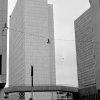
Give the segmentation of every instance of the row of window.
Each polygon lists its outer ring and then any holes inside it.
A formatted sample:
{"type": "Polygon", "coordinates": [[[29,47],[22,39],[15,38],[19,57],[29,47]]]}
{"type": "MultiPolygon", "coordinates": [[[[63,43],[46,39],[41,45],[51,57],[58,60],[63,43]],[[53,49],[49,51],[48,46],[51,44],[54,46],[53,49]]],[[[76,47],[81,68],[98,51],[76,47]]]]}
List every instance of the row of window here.
{"type": "Polygon", "coordinates": [[[92,14],[93,14],[90,9],[87,11],[79,18],[78,19],[76,23],[77,28],[82,28],[86,26],[87,24],[91,22],[92,18],[92,14]]]}
{"type": "Polygon", "coordinates": [[[93,57],[94,53],[95,52],[91,49],[92,50],[89,50],[85,52],[79,54],[79,58],[82,60],[85,60],[86,58],[86,60],[92,57],[93,57]]]}
{"type": "Polygon", "coordinates": [[[79,53],[87,51],[91,49],[93,49],[94,44],[93,44],[92,40],[90,43],[90,40],[87,44],[86,42],[77,44],[77,52],[79,53]]]}
{"type": "Polygon", "coordinates": [[[85,70],[90,70],[95,68],[95,64],[93,64],[86,66],[78,67],[78,72],[81,73],[87,71],[85,70]]]}
{"type": "Polygon", "coordinates": [[[95,75],[91,73],[92,74],[87,73],[89,74],[79,75],[78,76],[79,80],[82,81],[87,81],[93,79],[95,79],[95,75]]]}
{"type": "Polygon", "coordinates": [[[95,62],[95,56],[93,55],[88,56],[86,59],[80,59],[79,65],[80,64],[87,65],[88,64],[92,64],[90,63],[95,62]]]}
{"type": "Polygon", "coordinates": [[[79,81],[79,83],[80,85],[85,87],[86,85],[86,87],[91,85],[96,82],[95,79],[90,79],[92,80],[83,81],[79,81]]]}
{"type": "Polygon", "coordinates": [[[93,68],[86,70],[78,73],[79,76],[83,77],[93,75],[95,75],[95,69],[93,68]]]}

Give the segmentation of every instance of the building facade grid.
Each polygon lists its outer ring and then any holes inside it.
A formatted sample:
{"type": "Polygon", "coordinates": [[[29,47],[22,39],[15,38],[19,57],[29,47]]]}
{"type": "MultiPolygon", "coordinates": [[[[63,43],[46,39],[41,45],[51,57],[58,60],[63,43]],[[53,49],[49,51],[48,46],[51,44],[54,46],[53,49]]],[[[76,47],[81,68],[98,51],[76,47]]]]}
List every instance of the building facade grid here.
{"type": "MultiPolygon", "coordinates": [[[[52,5],[47,4],[47,0],[22,0],[18,0],[13,12],[11,16],[10,23],[10,54],[9,52],[10,57],[9,60],[10,58],[9,69],[10,67],[9,76],[9,84],[14,86],[19,85],[31,85],[31,65],[35,66],[34,67],[34,74],[33,79],[34,85],[56,85],[56,81],[55,64],[55,55],[54,40],[53,17],[53,10],[52,5]],[[48,41],[49,39],[49,43],[48,41]]],[[[34,97],[36,97],[37,94],[38,99],[41,100],[51,100],[55,95],[55,93],[51,93],[47,92],[49,93],[34,93],[34,97]]],[[[25,100],[29,99],[31,97],[31,93],[25,93],[25,100]]]]}

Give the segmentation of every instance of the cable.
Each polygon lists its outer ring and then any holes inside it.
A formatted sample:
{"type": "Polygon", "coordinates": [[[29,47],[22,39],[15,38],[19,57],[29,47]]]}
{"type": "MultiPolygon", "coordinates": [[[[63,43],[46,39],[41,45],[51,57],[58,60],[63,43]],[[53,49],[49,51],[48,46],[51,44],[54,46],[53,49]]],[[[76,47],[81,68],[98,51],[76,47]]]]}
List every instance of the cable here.
{"type": "MultiPolygon", "coordinates": [[[[82,41],[78,40],[73,40],[61,39],[57,39],[50,37],[46,37],[41,35],[37,35],[32,33],[29,33],[29,34],[34,36],[43,38],[47,39],[48,38],[52,39],[56,41],[59,40],[57,41],[62,41],[69,42],[67,41],[72,42],[76,42],[80,43],[78,42],[86,43],[84,42],[88,43],[90,42],[93,43],[100,43],[100,42],[96,41],[94,41],[90,40],[86,41],[82,40],[84,41],[80,40],[82,41]]],[[[8,29],[13,31],[22,33],[26,33],[27,32],[23,32],[12,28],[8,28],[8,29]]]]}

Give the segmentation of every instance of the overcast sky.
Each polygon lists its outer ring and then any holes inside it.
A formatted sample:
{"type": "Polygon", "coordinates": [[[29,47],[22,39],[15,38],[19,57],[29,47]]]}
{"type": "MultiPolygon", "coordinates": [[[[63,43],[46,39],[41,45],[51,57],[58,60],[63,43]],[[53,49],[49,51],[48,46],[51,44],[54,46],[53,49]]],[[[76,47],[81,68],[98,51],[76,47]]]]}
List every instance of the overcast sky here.
{"type": "MultiPolygon", "coordinates": [[[[54,28],[55,40],[56,62],[56,72],[57,84],[73,86],[77,86],[78,85],[77,80],[77,71],[76,58],[75,43],[74,39],[75,41],[74,35],[75,37],[74,28],[74,20],[77,18],[84,12],[88,9],[90,5],[89,4],[89,0],[49,0],[49,3],[52,3],[54,7],[54,28]]],[[[10,15],[17,0],[9,0],[8,4],[9,10],[9,15],[10,15]]]]}

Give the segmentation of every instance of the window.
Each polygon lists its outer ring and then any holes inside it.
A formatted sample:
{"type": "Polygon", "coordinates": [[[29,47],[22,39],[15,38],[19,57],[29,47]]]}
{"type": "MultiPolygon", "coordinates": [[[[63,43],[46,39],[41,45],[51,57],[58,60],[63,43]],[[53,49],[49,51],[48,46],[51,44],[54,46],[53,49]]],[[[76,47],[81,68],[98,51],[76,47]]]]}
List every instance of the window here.
{"type": "Polygon", "coordinates": [[[2,55],[0,55],[0,76],[2,73],[2,55]]]}

